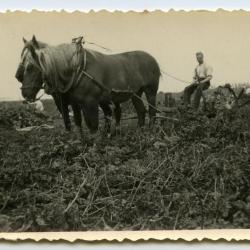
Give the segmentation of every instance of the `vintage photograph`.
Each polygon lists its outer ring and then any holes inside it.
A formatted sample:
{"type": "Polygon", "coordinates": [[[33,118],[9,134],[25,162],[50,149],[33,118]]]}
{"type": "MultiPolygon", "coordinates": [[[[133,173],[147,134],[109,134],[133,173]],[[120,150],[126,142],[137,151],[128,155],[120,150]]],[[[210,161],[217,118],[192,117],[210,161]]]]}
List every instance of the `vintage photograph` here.
{"type": "Polygon", "coordinates": [[[41,232],[181,230],[234,229],[250,229],[250,31],[250,13],[245,11],[199,11],[113,12],[104,11],[84,13],[80,12],[9,12],[0,14],[0,197],[0,232],[41,232]]]}

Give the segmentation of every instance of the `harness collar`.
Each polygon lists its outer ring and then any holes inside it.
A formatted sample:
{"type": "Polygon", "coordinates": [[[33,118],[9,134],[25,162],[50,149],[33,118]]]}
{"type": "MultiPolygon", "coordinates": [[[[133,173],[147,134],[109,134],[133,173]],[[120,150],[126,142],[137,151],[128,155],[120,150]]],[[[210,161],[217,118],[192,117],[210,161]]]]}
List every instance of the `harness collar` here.
{"type": "Polygon", "coordinates": [[[81,45],[85,43],[86,42],[81,40],[83,40],[83,37],[78,37],[80,38],[76,38],[72,39],[72,43],[75,43],[76,45],[76,50],[78,65],[73,77],[74,79],[75,77],[72,87],[74,88],[78,86],[83,76],[85,76],[89,78],[91,80],[103,91],[108,90],[102,83],[98,81],[90,74],[86,71],[87,65],[87,56],[86,49],[81,45]],[[83,63],[81,63],[81,58],[83,52],[83,63]],[[77,47],[78,46],[80,47],[77,47]]]}

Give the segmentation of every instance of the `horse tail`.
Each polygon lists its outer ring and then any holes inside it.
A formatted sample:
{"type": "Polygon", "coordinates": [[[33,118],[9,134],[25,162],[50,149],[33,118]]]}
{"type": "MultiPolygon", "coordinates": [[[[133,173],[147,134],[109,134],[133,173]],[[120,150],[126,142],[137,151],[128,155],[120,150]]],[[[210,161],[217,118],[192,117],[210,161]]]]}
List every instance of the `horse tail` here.
{"type": "Polygon", "coordinates": [[[159,63],[158,62],[153,56],[149,55],[151,58],[150,68],[151,68],[153,76],[151,82],[152,80],[151,85],[152,85],[151,88],[153,88],[155,92],[157,92],[159,87],[159,82],[160,78],[162,75],[159,63]]]}

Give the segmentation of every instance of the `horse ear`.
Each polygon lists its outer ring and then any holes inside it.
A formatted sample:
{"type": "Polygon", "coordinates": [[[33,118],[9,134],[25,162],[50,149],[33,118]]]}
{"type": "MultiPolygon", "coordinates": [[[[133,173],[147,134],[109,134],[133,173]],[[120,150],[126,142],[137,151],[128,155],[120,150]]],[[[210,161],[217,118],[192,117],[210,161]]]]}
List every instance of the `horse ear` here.
{"type": "Polygon", "coordinates": [[[39,48],[39,45],[37,40],[34,34],[32,38],[32,43],[35,48],[39,48]]]}
{"type": "Polygon", "coordinates": [[[23,36],[23,41],[25,45],[27,42],[27,41],[23,36]]]}

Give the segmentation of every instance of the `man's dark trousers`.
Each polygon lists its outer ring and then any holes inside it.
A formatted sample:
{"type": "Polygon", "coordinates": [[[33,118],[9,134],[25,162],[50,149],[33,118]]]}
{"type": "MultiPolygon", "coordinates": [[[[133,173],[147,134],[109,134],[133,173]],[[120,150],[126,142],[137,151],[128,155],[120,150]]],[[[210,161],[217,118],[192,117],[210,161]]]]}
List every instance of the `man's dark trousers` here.
{"type": "MultiPolygon", "coordinates": [[[[187,104],[191,104],[191,97],[194,92],[193,106],[196,110],[197,109],[199,108],[200,100],[202,95],[202,91],[203,91],[209,88],[210,86],[210,81],[208,81],[204,83],[194,83],[186,87],[184,91],[184,104],[189,105],[187,104]]],[[[204,79],[199,79],[199,81],[202,81],[204,79]]]]}

